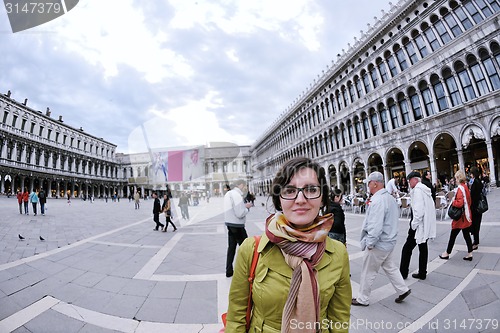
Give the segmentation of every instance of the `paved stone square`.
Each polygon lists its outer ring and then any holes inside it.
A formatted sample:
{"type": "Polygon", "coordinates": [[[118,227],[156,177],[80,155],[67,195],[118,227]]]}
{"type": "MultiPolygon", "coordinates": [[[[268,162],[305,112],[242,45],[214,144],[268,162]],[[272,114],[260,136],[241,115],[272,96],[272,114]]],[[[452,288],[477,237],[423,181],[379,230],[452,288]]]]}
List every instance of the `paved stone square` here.
{"type": "MultiPolygon", "coordinates": [[[[152,200],[142,201],[139,211],[134,209],[134,203],[123,199],[119,202],[98,200],[92,203],[74,198],[69,205],[64,199],[49,199],[46,216],[19,214],[17,199],[1,196],[0,204],[0,332],[187,332],[218,332],[221,326],[219,315],[227,310],[227,295],[231,280],[224,276],[227,238],[222,216],[222,198],[212,198],[209,203],[202,201],[199,206],[190,207],[190,220],[174,220],[179,229],[175,233],[170,226],[167,233],[153,231],[152,200]]],[[[441,260],[437,256],[445,250],[450,230],[450,220],[438,221],[437,238],[429,244],[429,272],[425,282],[409,277],[406,281],[413,292],[402,304],[395,304],[395,291],[383,272],[376,277],[369,307],[352,307],[350,332],[498,332],[500,313],[500,220],[495,208],[500,205],[500,189],[495,189],[489,195],[490,210],[484,214],[481,232],[481,242],[472,262],[462,261],[467,249],[460,234],[450,260],[441,260]]],[[[353,290],[353,295],[357,295],[362,259],[358,238],[364,215],[347,211],[346,218],[353,290]]],[[[267,199],[259,196],[247,219],[248,235],[263,233],[267,199]]],[[[407,233],[408,221],[404,217],[400,222],[397,250],[398,258],[407,233]]],[[[418,250],[415,249],[410,268],[412,272],[416,270],[418,250]]]]}

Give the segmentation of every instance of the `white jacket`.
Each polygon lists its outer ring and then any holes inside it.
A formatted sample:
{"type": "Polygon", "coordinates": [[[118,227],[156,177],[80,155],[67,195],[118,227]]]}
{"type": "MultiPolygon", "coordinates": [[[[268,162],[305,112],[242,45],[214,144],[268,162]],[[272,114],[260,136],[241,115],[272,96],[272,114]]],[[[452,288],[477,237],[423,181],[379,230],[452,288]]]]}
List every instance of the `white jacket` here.
{"type": "Polygon", "coordinates": [[[427,186],[420,182],[418,182],[414,188],[410,191],[411,201],[411,206],[413,218],[411,222],[411,228],[416,231],[415,234],[415,239],[417,244],[425,243],[429,239],[434,239],[436,236],[436,217],[435,206],[431,194],[431,190],[427,186]]]}
{"type": "Polygon", "coordinates": [[[236,187],[226,193],[224,197],[224,220],[226,225],[232,227],[244,227],[246,220],[246,216],[249,210],[244,204],[243,195],[242,191],[237,187],[236,187]]]}

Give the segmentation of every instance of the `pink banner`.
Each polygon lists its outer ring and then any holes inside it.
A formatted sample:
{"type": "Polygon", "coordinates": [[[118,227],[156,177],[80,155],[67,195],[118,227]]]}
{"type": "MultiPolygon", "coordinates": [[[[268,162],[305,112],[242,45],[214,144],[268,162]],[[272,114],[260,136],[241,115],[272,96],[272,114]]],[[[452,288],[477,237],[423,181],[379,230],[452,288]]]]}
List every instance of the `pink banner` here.
{"type": "Polygon", "coordinates": [[[169,151],[168,154],[168,181],[183,181],[183,151],[169,151]]]}

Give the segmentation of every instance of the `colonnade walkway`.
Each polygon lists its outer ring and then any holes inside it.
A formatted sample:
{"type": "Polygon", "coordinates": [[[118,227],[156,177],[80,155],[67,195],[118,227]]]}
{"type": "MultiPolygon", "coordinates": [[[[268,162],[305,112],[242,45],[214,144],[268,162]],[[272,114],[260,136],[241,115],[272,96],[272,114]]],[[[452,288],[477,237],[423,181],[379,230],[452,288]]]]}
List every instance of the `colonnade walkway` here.
{"type": "MultiPolygon", "coordinates": [[[[65,332],[156,332],[215,333],[221,328],[220,314],[226,311],[228,291],[231,279],[224,277],[227,237],[222,215],[222,198],[214,198],[190,209],[190,220],[176,219],[177,231],[170,227],[166,233],[153,231],[152,200],[142,201],[140,209],[134,209],[134,203],[123,199],[119,202],[98,200],[92,203],[75,198],[69,203],[63,199],[49,199],[46,216],[29,214],[20,214],[16,198],[0,197],[0,332],[65,332]]],[[[493,189],[489,195],[490,210],[483,216],[480,245],[471,262],[461,260],[467,250],[460,234],[450,260],[442,260],[437,256],[445,250],[450,232],[450,220],[438,221],[437,238],[429,244],[429,262],[427,279],[423,281],[409,277],[406,281],[413,292],[401,305],[393,302],[397,295],[382,271],[376,278],[369,307],[352,307],[350,332],[498,332],[500,328],[500,219],[496,209],[500,206],[500,189],[493,189]]],[[[353,295],[357,295],[362,263],[362,253],[359,247],[359,234],[364,215],[346,212],[346,221],[353,290],[353,295]]],[[[250,236],[262,233],[266,216],[266,198],[259,196],[247,219],[247,229],[250,236]]],[[[401,219],[396,252],[398,259],[408,231],[408,219],[401,219]]],[[[410,268],[411,273],[417,269],[418,252],[416,247],[410,268]]]]}

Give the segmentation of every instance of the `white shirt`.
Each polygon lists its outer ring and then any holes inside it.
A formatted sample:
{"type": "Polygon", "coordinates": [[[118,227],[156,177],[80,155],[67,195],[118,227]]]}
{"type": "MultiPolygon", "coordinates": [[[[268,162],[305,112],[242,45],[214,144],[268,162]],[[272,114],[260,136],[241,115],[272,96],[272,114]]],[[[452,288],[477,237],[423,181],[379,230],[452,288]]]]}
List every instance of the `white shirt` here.
{"type": "Polygon", "coordinates": [[[396,184],[396,180],[397,179],[393,178],[387,183],[386,188],[386,190],[392,195],[396,194],[400,191],[399,190],[396,184]]]}

